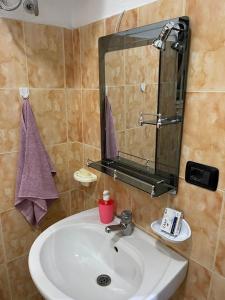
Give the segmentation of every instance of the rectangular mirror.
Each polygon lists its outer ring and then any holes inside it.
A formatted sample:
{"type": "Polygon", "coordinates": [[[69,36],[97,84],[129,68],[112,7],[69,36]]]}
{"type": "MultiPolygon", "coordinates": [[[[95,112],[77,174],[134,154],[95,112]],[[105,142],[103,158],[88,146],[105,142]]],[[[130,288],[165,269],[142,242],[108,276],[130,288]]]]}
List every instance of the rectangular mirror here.
{"type": "Polygon", "coordinates": [[[100,99],[101,119],[101,141],[102,159],[98,162],[89,162],[89,166],[143,190],[154,196],[158,196],[166,192],[176,193],[178,185],[179,167],[186,83],[189,40],[189,17],[181,17],[122,32],[99,38],[100,99]]]}

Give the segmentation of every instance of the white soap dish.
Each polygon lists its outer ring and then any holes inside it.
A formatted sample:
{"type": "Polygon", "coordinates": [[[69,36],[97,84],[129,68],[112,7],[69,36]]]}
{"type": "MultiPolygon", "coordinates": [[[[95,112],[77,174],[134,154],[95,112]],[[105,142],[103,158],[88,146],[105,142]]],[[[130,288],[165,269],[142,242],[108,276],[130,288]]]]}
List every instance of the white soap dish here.
{"type": "Polygon", "coordinates": [[[94,174],[83,168],[81,168],[81,169],[75,172],[74,174],[74,178],[75,180],[80,182],[83,186],[87,187],[91,184],[90,183],[97,181],[97,176],[94,174]]]}
{"type": "Polygon", "coordinates": [[[180,243],[185,241],[191,237],[191,230],[189,225],[186,220],[183,219],[182,222],[180,233],[178,236],[174,236],[161,230],[160,227],[162,219],[161,219],[154,221],[151,225],[151,229],[152,229],[154,233],[161,237],[163,239],[169,242],[174,243],[180,243]]]}

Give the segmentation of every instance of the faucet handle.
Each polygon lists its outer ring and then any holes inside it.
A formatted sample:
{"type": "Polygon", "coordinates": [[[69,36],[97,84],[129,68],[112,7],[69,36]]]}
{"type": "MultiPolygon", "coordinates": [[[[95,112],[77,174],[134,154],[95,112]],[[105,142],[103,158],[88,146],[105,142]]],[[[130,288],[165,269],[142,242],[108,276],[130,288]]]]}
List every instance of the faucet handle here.
{"type": "Polygon", "coordinates": [[[128,224],[132,222],[132,212],[129,210],[125,210],[121,212],[121,215],[117,215],[118,218],[120,218],[122,223],[128,224]]]}

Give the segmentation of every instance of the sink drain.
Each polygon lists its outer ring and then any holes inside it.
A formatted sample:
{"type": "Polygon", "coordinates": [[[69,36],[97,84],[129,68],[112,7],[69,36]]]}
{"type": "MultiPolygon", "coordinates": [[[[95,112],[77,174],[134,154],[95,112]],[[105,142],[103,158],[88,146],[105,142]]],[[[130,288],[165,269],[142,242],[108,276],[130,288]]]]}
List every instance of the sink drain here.
{"type": "Polygon", "coordinates": [[[105,274],[102,274],[98,276],[96,282],[97,280],[97,284],[101,286],[106,286],[110,285],[111,281],[111,280],[110,276],[109,276],[105,274]]]}

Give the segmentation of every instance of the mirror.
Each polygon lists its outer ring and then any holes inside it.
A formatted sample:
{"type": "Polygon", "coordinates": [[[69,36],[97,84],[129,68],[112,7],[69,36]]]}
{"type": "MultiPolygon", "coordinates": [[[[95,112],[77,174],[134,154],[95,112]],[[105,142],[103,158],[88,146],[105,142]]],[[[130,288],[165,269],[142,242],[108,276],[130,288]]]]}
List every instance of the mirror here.
{"type": "Polygon", "coordinates": [[[166,192],[176,193],[178,185],[180,153],[183,120],[184,104],[187,70],[187,64],[189,40],[189,17],[181,17],[106,36],[99,39],[100,94],[101,124],[101,142],[102,158],[100,162],[89,162],[90,166],[127,183],[148,192],[153,196],[158,196],[166,192]]]}

